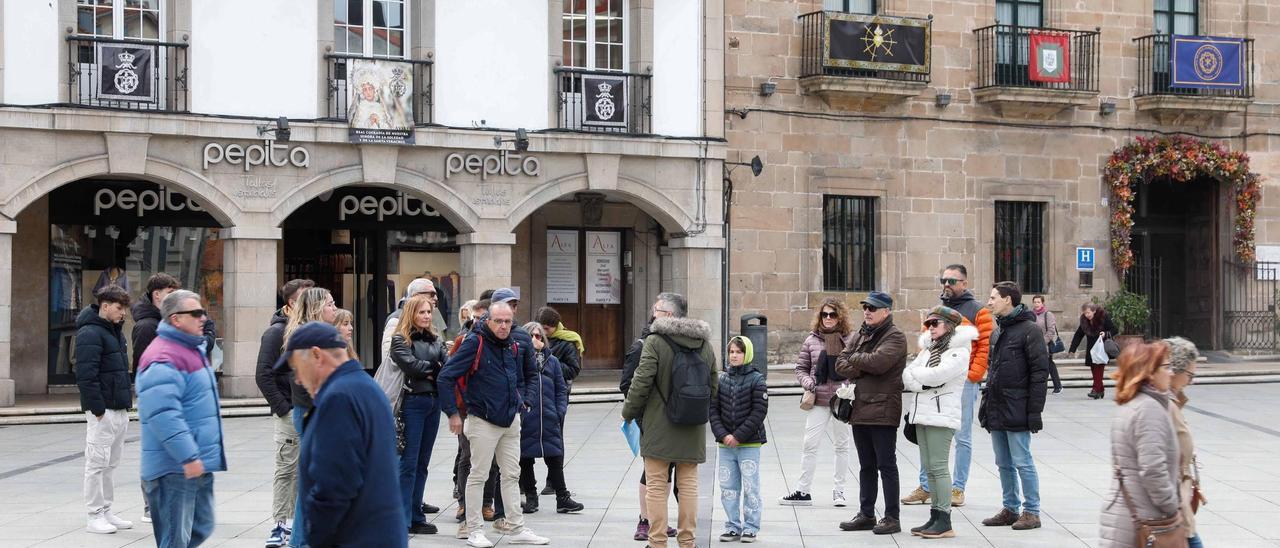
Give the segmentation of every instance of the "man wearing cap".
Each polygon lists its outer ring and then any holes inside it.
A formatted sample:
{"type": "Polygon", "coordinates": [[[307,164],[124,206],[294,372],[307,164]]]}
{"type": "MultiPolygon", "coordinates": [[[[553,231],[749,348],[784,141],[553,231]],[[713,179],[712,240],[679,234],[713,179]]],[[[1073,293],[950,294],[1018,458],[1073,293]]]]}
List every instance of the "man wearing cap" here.
{"type": "Polygon", "coordinates": [[[876,535],[900,533],[899,478],[896,460],[897,431],[902,415],[903,372],[906,365],[907,344],[904,334],[894,325],[891,313],[894,299],[886,293],[873,290],[862,303],[864,323],[836,361],[836,374],[855,382],[855,396],[851,418],[852,434],[860,465],[859,512],[850,521],[842,522],[840,528],[846,531],[872,530],[876,535]],[[877,498],[877,476],[883,485],[885,500],[885,516],[878,523],[875,519],[875,505],[877,498]]]}
{"type": "Polygon", "coordinates": [[[356,360],[348,358],[345,341],[334,327],[324,322],[310,322],[296,328],[275,367],[290,366],[297,380],[313,396],[314,406],[306,415],[299,464],[299,482],[308,544],[313,547],[360,546],[407,547],[407,532],[399,490],[395,427],[390,406],[381,389],[356,360]]]}

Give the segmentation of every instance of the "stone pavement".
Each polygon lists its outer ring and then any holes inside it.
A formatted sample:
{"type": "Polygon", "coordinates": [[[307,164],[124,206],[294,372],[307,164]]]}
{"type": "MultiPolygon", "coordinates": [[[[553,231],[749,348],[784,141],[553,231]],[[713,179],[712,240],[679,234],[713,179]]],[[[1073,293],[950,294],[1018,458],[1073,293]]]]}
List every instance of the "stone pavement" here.
{"type": "MultiPolygon", "coordinates": [[[[1085,390],[1070,389],[1050,398],[1043,431],[1034,438],[1033,447],[1040,473],[1044,529],[1024,532],[980,526],[980,520],[998,511],[1000,491],[987,433],[975,429],[973,465],[966,506],[955,510],[956,539],[935,542],[944,546],[1047,547],[1096,546],[1098,514],[1109,484],[1109,427],[1115,404],[1085,399],[1085,390]]],[[[1208,504],[1198,515],[1201,534],[1209,546],[1280,547],[1280,468],[1275,465],[1280,449],[1280,427],[1269,419],[1280,384],[1194,386],[1188,416],[1195,430],[1208,504]]],[[[135,529],[105,536],[85,534],[81,493],[83,424],[0,426],[0,546],[118,547],[155,545],[146,524],[137,523],[135,529]]],[[[553,546],[643,546],[631,540],[639,503],[636,488],[641,461],[632,458],[619,433],[618,403],[573,405],[567,423],[567,481],[586,510],[578,515],[555,515],[553,497],[542,497],[542,511],[528,517],[528,524],[538,533],[552,537],[553,546]]],[[[855,508],[832,508],[829,497],[832,462],[829,446],[820,450],[815,506],[794,508],[775,504],[797,478],[803,419],[796,396],[773,397],[762,468],[765,505],[760,546],[919,546],[928,542],[905,534],[884,537],[839,531],[836,524],[856,512],[855,508]]],[[[228,418],[225,423],[230,471],[217,476],[217,530],[207,546],[261,547],[269,529],[272,453],[270,424],[264,417],[228,418]]],[[[456,442],[446,432],[437,442],[428,485],[428,501],[447,508],[434,518],[443,535],[412,538],[410,546],[463,546],[465,542],[451,538],[456,526],[448,479],[456,442]]],[[[135,522],[141,509],[136,422],[132,424],[126,455],[117,473],[117,510],[135,522]]],[[[701,466],[699,546],[715,546],[723,521],[712,465],[701,466]]],[[[899,460],[904,492],[912,489],[919,455],[912,444],[899,440],[899,460]]],[[[927,520],[927,506],[903,507],[904,528],[927,520]]],[[[846,495],[856,501],[856,456],[846,495]]]]}

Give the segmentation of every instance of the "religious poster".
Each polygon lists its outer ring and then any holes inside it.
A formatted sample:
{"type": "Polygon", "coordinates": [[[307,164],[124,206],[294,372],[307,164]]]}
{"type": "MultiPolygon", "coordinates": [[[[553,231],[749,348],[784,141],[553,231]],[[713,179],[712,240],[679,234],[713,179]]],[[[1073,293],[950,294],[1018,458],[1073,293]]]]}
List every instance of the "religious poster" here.
{"type": "Polygon", "coordinates": [[[414,88],[412,64],[387,60],[365,59],[347,59],[346,63],[347,73],[346,88],[350,142],[356,143],[414,144],[413,92],[414,88]]]}
{"type": "Polygon", "coordinates": [[[1070,65],[1069,50],[1070,38],[1068,34],[1039,31],[1030,31],[1029,36],[1029,46],[1032,56],[1032,62],[1029,68],[1029,77],[1030,81],[1053,83],[1070,83],[1070,65]]]}
{"type": "Polygon", "coordinates": [[[1244,39],[1221,37],[1173,35],[1171,49],[1172,76],[1170,86],[1178,88],[1244,90],[1244,77],[1248,69],[1243,64],[1244,39]]]}
{"type": "Polygon", "coordinates": [[[586,234],[587,304],[622,304],[621,242],[621,234],[617,232],[589,231],[586,234]]]}
{"type": "Polygon", "coordinates": [[[590,127],[626,127],[627,123],[626,110],[626,78],[621,76],[591,75],[583,75],[583,116],[582,125],[590,127]]]}
{"type": "Polygon", "coordinates": [[[920,73],[928,74],[930,70],[930,21],[922,19],[841,13],[827,13],[823,66],[860,69],[920,73]]]}
{"type": "Polygon", "coordinates": [[[96,43],[97,99],[153,103],[157,101],[155,85],[155,46],[113,43],[96,43]]]}
{"type": "Polygon", "coordinates": [[[547,303],[565,303],[574,304],[578,303],[579,285],[579,271],[578,230],[547,230],[547,303]]]}

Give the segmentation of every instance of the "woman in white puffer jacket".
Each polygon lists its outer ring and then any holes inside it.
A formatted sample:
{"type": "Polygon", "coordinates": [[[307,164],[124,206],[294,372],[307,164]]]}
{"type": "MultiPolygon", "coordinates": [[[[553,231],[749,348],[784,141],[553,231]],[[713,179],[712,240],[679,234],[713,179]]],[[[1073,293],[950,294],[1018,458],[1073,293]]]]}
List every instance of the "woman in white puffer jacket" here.
{"type": "MultiPolygon", "coordinates": [[[[962,394],[968,370],[972,343],[980,334],[974,326],[966,325],[960,313],[948,307],[940,306],[931,310],[925,322],[927,331],[919,336],[919,352],[903,373],[904,388],[911,393],[904,398],[904,406],[909,422],[914,425],[921,460],[928,472],[931,492],[946,493],[951,485],[949,458],[951,442],[955,432],[961,426],[962,394]]],[[[956,536],[950,521],[951,497],[932,497],[931,517],[926,524],[911,529],[913,534],[927,538],[948,538],[956,536]]]]}

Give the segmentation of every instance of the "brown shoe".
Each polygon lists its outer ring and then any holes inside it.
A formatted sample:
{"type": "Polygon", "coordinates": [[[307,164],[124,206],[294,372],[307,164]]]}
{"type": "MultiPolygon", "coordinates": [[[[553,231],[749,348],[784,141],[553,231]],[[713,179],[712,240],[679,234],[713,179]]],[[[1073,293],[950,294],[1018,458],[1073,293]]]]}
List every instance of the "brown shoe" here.
{"type": "Polygon", "coordinates": [[[956,507],[962,507],[965,503],[965,496],[964,491],[956,488],[953,488],[951,492],[951,506],[956,507]]]}
{"type": "Polygon", "coordinates": [[[921,487],[918,487],[906,496],[900,499],[900,502],[905,505],[917,505],[928,504],[930,501],[930,493],[926,491],[921,487]]]}
{"type": "Polygon", "coordinates": [[[1002,508],[1000,512],[993,517],[983,520],[982,523],[985,526],[1011,526],[1019,520],[1019,516],[1012,511],[1006,508],[1002,508]]]}
{"type": "Polygon", "coordinates": [[[1012,530],[1026,530],[1040,528],[1041,526],[1041,522],[1038,515],[1027,512],[1023,512],[1017,520],[1012,526],[1012,530]]]}
{"type": "Polygon", "coordinates": [[[495,520],[496,514],[496,509],[492,506],[484,506],[482,509],[482,513],[484,521],[491,522],[495,520]]]}

